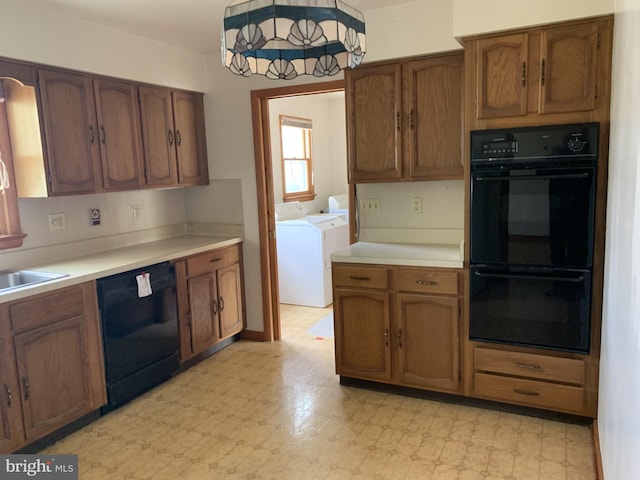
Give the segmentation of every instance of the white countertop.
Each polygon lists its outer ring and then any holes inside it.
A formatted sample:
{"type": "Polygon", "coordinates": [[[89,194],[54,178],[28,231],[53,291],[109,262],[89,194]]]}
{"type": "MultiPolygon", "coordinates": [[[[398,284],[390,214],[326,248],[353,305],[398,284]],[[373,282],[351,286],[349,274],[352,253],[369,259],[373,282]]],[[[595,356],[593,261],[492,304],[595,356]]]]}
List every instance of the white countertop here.
{"type": "Polygon", "coordinates": [[[186,235],[116,249],[40,265],[31,266],[26,270],[32,270],[66,274],[66,277],[29,286],[14,289],[0,294],[0,303],[6,302],[72,285],[166,261],[197,254],[213,249],[233,245],[241,242],[243,238],[228,236],[186,235]]]}
{"type": "Polygon", "coordinates": [[[332,253],[330,258],[334,262],[380,264],[414,266],[458,268],[463,268],[463,244],[413,244],[391,243],[357,242],[349,247],[332,253]]]}

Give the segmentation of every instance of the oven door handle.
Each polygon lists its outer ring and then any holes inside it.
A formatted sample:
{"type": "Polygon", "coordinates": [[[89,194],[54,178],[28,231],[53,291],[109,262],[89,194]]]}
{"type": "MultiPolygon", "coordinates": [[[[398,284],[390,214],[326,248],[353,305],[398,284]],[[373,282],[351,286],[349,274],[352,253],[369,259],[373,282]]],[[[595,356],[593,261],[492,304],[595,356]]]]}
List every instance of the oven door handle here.
{"type": "Polygon", "coordinates": [[[478,271],[475,271],[474,274],[481,277],[502,278],[524,279],[537,280],[548,280],[568,282],[575,283],[582,283],[585,279],[583,275],[580,275],[576,277],[564,277],[540,275],[514,274],[494,273],[490,273],[478,271]]]}
{"type": "Polygon", "coordinates": [[[512,176],[491,176],[487,177],[479,176],[474,178],[475,181],[500,181],[523,180],[544,180],[567,179],[583,179],[588,178],[591,174],[591,172],[586,172],[582,173],[568,174],[546,175],[534,175],[512,176]]]}

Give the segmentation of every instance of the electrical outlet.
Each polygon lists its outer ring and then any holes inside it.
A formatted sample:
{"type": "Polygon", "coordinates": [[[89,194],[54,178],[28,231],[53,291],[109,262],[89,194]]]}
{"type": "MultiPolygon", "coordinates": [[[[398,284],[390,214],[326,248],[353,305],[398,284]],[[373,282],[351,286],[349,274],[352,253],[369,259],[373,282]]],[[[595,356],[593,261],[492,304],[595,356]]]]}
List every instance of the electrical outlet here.
{"type": "Polygon", "coordinates": [[[63,230],[66,228],[66,224],[65,217],[64,213],[56,213],[48,215],[49,229],[50,231],[63,230]]]}
{"type": "Polygon", "coordinates": [[[412,212],[416,214],[421,214],[422,212],[422,197],[413,197],[412,202],[412,212]]]}

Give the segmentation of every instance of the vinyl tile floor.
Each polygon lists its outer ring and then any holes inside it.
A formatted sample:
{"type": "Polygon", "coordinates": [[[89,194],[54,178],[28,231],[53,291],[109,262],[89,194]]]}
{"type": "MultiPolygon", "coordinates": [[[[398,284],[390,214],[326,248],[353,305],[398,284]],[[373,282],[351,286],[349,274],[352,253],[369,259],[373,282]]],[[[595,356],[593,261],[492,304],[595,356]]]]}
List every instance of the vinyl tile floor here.
{"type": "Polygon", "coordinates": [[[495,411],[341,386],[334,370],[333,339],[313,335],[308,329],[332,310],[282,305],[283,340],[271,343],[237,342],[140,397],[51,446],[42,453],[78,453],[81,480],[109,479],[200,480],[236,479],[255,480],[359,479],[480,480],[595,480],[592,441],[589,427],[495,411]]]}

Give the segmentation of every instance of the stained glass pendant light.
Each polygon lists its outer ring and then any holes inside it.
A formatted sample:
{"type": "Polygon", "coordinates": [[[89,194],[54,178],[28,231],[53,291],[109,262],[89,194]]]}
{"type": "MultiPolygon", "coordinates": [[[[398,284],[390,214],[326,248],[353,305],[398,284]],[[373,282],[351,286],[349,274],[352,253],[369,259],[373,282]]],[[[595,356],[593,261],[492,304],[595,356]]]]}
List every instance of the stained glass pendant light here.
{"type": "Polygon", "coordinates": [[[222,61],[234,74],[247,77],[257,73],[271,79],[293,79],[300,75],[312,75],[318,77],[333,76],[343,69],[356,67],[361,63],[366,50],[364,17],[362,13],[340,0],[235,0],[225,10],[222,34],[222,61]]]}

